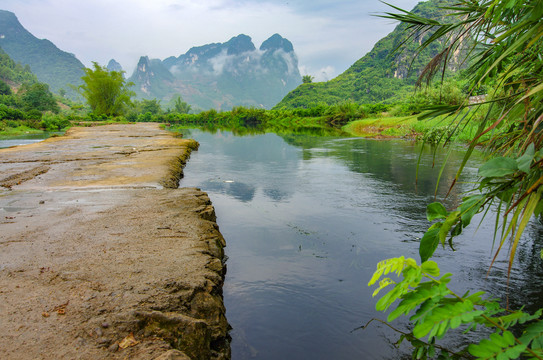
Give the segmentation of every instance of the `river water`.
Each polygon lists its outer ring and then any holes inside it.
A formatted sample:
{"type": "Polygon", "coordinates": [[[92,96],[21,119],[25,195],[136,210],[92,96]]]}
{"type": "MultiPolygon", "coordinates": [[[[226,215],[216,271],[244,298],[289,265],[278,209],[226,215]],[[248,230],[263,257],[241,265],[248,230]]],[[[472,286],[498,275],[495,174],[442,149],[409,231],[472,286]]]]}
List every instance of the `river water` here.
{"type": "Polygon", "coordinates": [[[45,139],[50,137],[54,134],[63,134],[60,132],[52,132],[54,133],[47,132],[42,133],[34,134],[26,134],[18,136],[12,136],[0,137],[0,148],[8,148],[14,146],[24,145],[31,144],[37,142],[43,141],[45,139]]]}
{"type": "MultiPolygon", "coordinates": [[[[228,320],[232,327],[232,359],[382,359],[401,358],[406,355],[407,348],[396,349],[393,344],[399,336],[382,324],[373,323],[365,330],[352,331],[375,317],[386,319],[386,315],[374,310],[376,300],[367,284],[379,260],[404,255],[418,259],[418,241],[429,225],[425,217],[425,206],[434,200],[437,176],[447,152],[440,150],[434,160],[432,148],[423,149],[417,184],[416,166],[421,147],[408,141],[382,141],[357,138],[264,134],[240,137],[226,131],[210,133],[192,129],[184,131],[184,137],[196,138],[201,148],[192,154],[180,186],[200,188],[208,193],[216,210],[218,225],[227,242],[227,273],[224,288],[224,297],[228,320]]],[[[456,250],[438,248],[435,257],[442,270],[454,272],[452,287],[460,293],[470,288],[482,289],[502,298],[506,295],[506,255],[500,256],[489,277],[484,278],[492,255],[492,221],[484,221],[475,233],[476,221],[472,230],[456,239],[456,250]]],[[[543,227],[535,221],[527,231],[511,277],[510,294],[513,305],[543,306],[541,284],[543,270],[539,256],[543,241],[543,227]]],[[[441,177],[440,195],[447,191],[461,158],[461,152],[452,152],[441,177]]],[[[461,182],[446,201],[449,206],[456,205],[471,184],[461,182]]],[[[467,165],[465,181],[476,174],[476,167],[467,165]]],[[[449,340],[448,345],[471,340],[460,336],[449,340]]],[[[392,324],[401,329],[405,324],[398,320],[392,324]]]]}

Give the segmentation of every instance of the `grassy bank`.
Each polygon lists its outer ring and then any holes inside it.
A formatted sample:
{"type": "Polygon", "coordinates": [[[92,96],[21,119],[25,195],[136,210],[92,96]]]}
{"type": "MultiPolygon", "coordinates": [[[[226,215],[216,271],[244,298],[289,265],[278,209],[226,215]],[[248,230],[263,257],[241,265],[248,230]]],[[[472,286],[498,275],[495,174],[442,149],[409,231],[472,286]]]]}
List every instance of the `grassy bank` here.
{"type": "Polygon", "coordinates": [[[406,116],[404,117],[385,117],[361,119],[353,121],[342,127],[342,130],[350,134],[355,136],[377,138],[383,138],[392,137],[396,138],[409,137],[415,137],[424,133],[424,131],[417,133],[414,128],[418,121],[416,116],[406,116]]]}
{"type": "Polygon", "coordinates": [[[26,126],[19,126],[15,127],[7,127],[0,131],[0,137],[4,137],[17,136],[29,134],[39,134],[45,132],[42,130],[33,128],[26,126]]]}
{"type": "MultiPolygon", "coordinates": [[[[473,140],[480,122],[476,120],[466,121],[463,116],[453,117],[438,116],[438,117],[420,120],[416,114],[412,116],[390,117],[386,116],[362,119],[353,121],[342,127],[343,131],[351,135],[355,136],[377,138],[410,138],[419,140],[423,140],[430,143],[437,143],[449,138],[454,142],[464,143],[473,140]],[[450,135],[454,132],[454,136],[450,135]]],[[[480,138],[481,142],[485,141],[493,134],[489,134],[480,138]]]]}

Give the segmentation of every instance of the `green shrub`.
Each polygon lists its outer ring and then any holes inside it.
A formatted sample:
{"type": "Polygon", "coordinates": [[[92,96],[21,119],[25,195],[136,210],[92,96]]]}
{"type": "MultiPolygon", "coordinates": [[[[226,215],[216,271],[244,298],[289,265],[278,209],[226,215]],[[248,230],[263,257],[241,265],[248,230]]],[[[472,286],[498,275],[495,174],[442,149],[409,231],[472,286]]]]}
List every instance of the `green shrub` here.
{"type": "Polygon", "coordinates": [[[49,131],[60,131],[70,126],[71,125],[70,121],[62,116],[59,116],[51,114],[45,114],[42,119],[39,123],[39,128],[49,131]]]}

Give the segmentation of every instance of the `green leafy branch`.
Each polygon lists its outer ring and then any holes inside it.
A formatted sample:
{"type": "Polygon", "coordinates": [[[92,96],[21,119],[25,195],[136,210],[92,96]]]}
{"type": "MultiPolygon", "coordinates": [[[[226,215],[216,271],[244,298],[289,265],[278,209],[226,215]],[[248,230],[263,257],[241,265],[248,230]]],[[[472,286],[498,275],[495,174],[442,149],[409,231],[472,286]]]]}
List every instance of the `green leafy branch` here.
{"type": "MultiPolygon", "coordinates": [[[[375,306],[378,311],[387,311],[393,303],[400,301],[395,309],[388,315],[387,322],[391,322],[401,316],[412,314],[410,318],[414,325],[412,332],[401,334],[415,346],[413,353],[415,359],[423,359],[434,357],[436,346],[435,341],[443,338],[449,330],[464,327],[466,332],[474,330],[480,325],[494,330],[489,338],[468,346],[467,352],[478,359],[515,359],[522,355],[532,359],[543,359],[543,321],[541,309],[532,315],[519,310],[513,311],[502,308],[496,301],[483,298],[484,292],[468,293],[461,295],[456,294],[448,287],[452,274],[448,273],[440,277],[440,269],[435,261],[425,261],[420,265],[413,259],[400,257],[385,260],[379,263],[375,272],[368,285],[379,285],[372,295],[376,296],[381,290],[393,285],[393,288],[380,298],[375,306]],[[527,324],[521,337],[517,337],[508,329],[517,324],[527,324]],[[395,274],[400,280],[394,280],[385,275],[395,274]],[[427,338],[428,342],[413,340],[427,338]]],[[[469,354],[457,353],[442,350],[440,357],[450,356],[470,358],[469,354]]]]}

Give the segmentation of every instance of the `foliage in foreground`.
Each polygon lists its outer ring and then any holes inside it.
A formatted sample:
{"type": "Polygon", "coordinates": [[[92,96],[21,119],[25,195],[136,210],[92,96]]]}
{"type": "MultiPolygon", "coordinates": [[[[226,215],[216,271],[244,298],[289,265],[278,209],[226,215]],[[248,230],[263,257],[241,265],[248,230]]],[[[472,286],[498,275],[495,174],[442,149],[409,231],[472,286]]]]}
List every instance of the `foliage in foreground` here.
{"type": "Polygon", "coordinates": [[[486,214],[491,205],[497,205],[496,234],[500,240],[494,260],[509,241],[509,269],[510,273],[521,236],[532,217],[541,217],[543,210],[543,69],[543,0],[459,0],[458,4],[446,8],[452,15],[443,22],[424,18],[395,7],[399,14],[389,13],[386,17],[399,20],[406,24],[413,37],[426,32],[433,34],[421,44],[421,50],[439,40],[448,44],[425,68],[420,81],[430,79],[437,73],[443,73],[449,60],[464,44],[466,38],[474,40],[467,60],[470,64],[468,86],[475,93],[482,85],[492,89],[483,105],[463,103],[455,106],[436,106],[428,116],[449,115],[459,119],[458,125],[446,140],[467,123],[476,122],[478,129],[474,135],[451,188],[477,145],[484,145],[493,157],[479,168],[479,179],[472,193],[465,197],[459,207],[449,212],[440,202],[428,205],[427,216],[429,221],[437,220],[422,237],[419,249],[422,265],[417,265],[413,259],[394,258],[379,264],[370,284],[377,282],[382,276],[394,271],[404,279],[396,283],[388,278],[381,279],[377,292],[392,284],[396,285],[377,302],[377,310],[385,311],[394,301],[401,301],[389,317],[389,322],[400,316],[412,314],[413,329],[405,335],[415,348],[413,358],[435,357],[435,340],[447,335],[451,329],[464,325],[470,330],[479,325],[491,328],[493,332],[489,337],[467,347],[469,354],[459,351],[443,351],[441,357],[475,357],[481,359],[512,359],[520,357],[543,360],[543,322],[541,309],[532,315],[499,307],[496,302],[482,299],[483,292],[458,296],[448,288],[449,274],[438,279],[437,265],[429,260],[440,243],[453,245],[453,241],[480,211],[486,214]],[[486,115],[481,119],[475,117],[473,109],[481,106],[486,107],[486,115]],[[509,329],[518,323],[517,334],[509,329]],[[481,143],[482,137],[488,135],[488,139],[481,143]],[[429,342],[421,341],[426,336],[429,342]]]}
{"type": "Polygon", "coordinates": [[[386,321],[390,322],[404,315],[412,314],[409,319],[413,324],[413,332],[402,334],[400,341],[407,340],[416,348],[412,356],[417,359],[433,358],[437,356],[441,359],[474,357],[480,359],[514,359],[524,356],[528,358],[539,359],[543,358],[543,309],[539,309],[535,314],[529,314],[519,310],[513,311],[501,307],[497,301],[486,298],[484,292],[468,293],[461,295],[455,293],[449,286],[453,274],[447,273],[441,276],[439,267],[434,261],[428,260],[419,265],[413,258],[398,257],[379,262],[377,269],[368,285],[379,285],[372,295],[376,296],[381,290],[393,285],[392,289],[379,299],[376,305],[377,310],[386,312],[396,301],[400,302],[390,313],[386,321]],[[459,329],[469,333],[478,327],[485,327],[491,331],[489,338],[481,340],[478,344],[470,344],[466,350],[454,352],[436,344],[436,340],[442,339],[449,334],[450,330],[459,329]],[[524,325],[524,332],[519,336],[514,334],[513,327],[518,324],[524,325]],[[386,275],[395,273],[400,280],[396,281],[386,275]]]}
{"type": "Polygon", "coordinates": [[[379,286],[373,295],[391,285],[395,286],[376,303],[376,310],[385,311],[395,302],[400,302],[387,318],[389,322],[403,315],[409,315],[414,327],[411,331],[402,335],[402,339],[408,339],[414,347],[413,356],[418,359],[433,358],[437,349],[441,350],[440,358],[473,356],[480,359],[515,359],[521,356],[533,359],[543,359],[543,309],[539,309],[534,315],[518,310],[504,309],[495,301],[483,298],[483,293],[457,295],[448,288],[451,273],[439,278],[437,264],[430,259],[440,244],[453,246],[453,238],[459,235],[471,222],[474,216],[497,202],[496,224],[501,224],[498,247],[494,260],[509,241],[509,272],[522,234],[532,217],[540,217],[543,213],[543,188],[540,184],[543,178],[543,170],[537,164],[543,163],[543,150],[536,151],[532,143],[522,155],[516,158],[498,156],[491,159],[479,168],[479,186],[468,196],[464,197],[460,206],[450,212],[438,201],[427,206],[427,219],[434,222],[421,239],[419,253],[422,263],[420,267],[413,259],[393,258],[379,263],[369,286],[379,282],[379,286]],[[491,336],[458,352],[441,347],[435,342],[463,324],[464,330],[470,331],[482,326],[492,329],[491,336]],[[398,282],[383,276],[394,272],[403,279],[398,282]],[[522,333],[518,335],[518,323],[522,328],[522,333]],[[520,193],[525,193],[519,198],[514,197],[520,193]],[[422,283],[422,277],[430,280],[422,283]]]}

